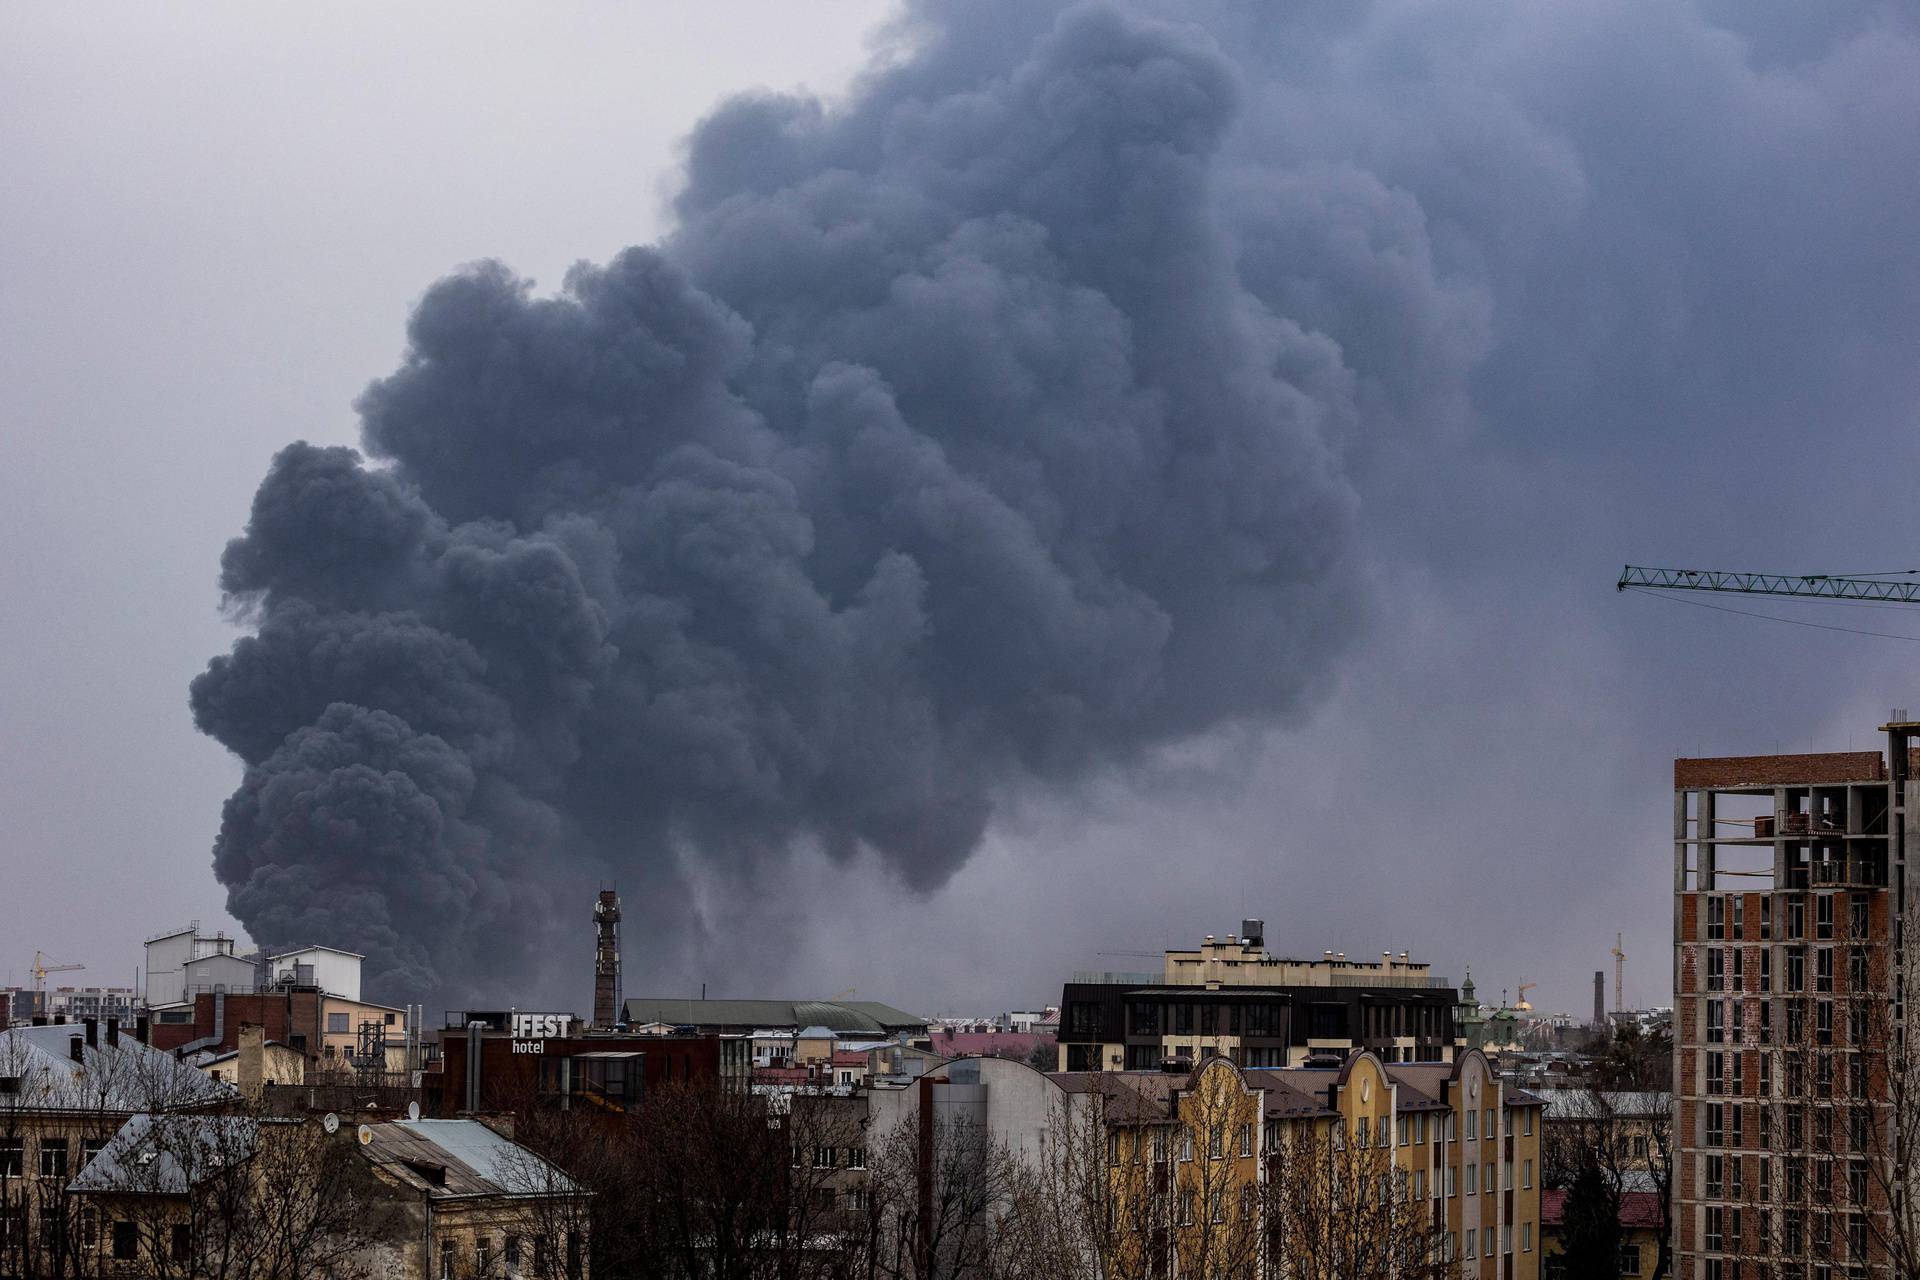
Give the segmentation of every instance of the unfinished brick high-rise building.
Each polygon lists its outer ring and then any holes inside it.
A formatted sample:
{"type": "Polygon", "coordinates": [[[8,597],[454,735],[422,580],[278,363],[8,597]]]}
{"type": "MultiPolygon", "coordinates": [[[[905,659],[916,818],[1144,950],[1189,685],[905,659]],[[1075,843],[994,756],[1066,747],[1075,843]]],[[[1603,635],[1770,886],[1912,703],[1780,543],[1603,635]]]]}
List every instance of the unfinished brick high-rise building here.
{"type": "Polygon", "coordinates": [[[1794,1275],[1816,1279],[1910,1275],[1910,1216],[1897,1208],[1909,1174],[1918,1173],[1909,1092],[1920,1080],[1904,1047],[1902,929],[1907,913],[1908,814],[1919,804],[1911,742],[1920,727],[1899,713],[1885,729],[1888,751],[1675,760],[1675,1057],[1674,1274],[1682,1280],[1794,1275]]]}

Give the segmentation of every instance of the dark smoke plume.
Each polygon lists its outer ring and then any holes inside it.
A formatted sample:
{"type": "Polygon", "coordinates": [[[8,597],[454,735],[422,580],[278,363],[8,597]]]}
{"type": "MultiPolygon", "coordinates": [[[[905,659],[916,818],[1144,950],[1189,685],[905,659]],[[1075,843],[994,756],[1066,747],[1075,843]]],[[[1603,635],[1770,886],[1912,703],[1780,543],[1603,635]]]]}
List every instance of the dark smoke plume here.
{"type": "MultiPolygon", "coordinates": [[[[677,231],[664,243],[573,269],[555,297],[489,262],[435,284],[411,319],[405,363],[361,397],[365,454],[294,444],[278,455],[223,563],[222,586],[254,628],[192,684],[196,722],[246,762],[215,847],[236,917],[265,945],[318,940],[367,952],[372,990],[390,995],[492,991],[539,970],[556,937],[581,939],[588,888],[616,878],[629,895],[634,970],[690,944],[685,884],[703,876],[749,893],[756,870],[807,846],[840,860],[868,852],[914,889],[939,887],[977,846],[999,800],[1021,786],[1064,787],[1226,722],[1280,722],[1308,707],[1362,613],[1347,557],[1356,502],[1346,476],[1356,394],[1324,347],[1254,295],[1223,208],[1259,193],[1223,187],[1223,145],[1242,99],[1237,75],[1205,34],[1095,6],[1039,23],[1011,41],[929,16],[913,55],[870,76],[843,107],[763,94],[724,105],[693,136],[677,231]]],[[[584,975],[584,942],[559,957],[584,975]]]]}

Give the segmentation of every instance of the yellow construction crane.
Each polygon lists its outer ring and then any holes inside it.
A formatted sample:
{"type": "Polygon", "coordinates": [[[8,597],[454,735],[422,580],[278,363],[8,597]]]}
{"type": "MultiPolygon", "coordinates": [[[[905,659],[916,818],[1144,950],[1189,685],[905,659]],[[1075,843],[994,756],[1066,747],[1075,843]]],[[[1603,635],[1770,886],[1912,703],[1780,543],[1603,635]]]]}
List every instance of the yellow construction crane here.
{"type": "Polygon", "coordinates": [[[46,1013],[44,991],[45,977],[51,973],[82,970],[86,967],[82,964],[67,964],[52,962],[41,952],[36,950],[32,966],[32,972],[34,983],[34,1015],[42,1015],[46,1013]]]}
{"type": "Polygon", "coordinates": [[[1527,998],[1527,993],[1538,984],[1522,980],[1517,987],[1517,997],[1514,1007],[1517,1011],[1531,1011],[1532,1007],[1527,998]]]}
{"type": "Polygon", "coordinates": [[[1615,964],[1615,1012],[1623,1012],[1625,1008],[1623,996],[1623,967],[1626,956],[1622,948],[1622,934],[1616,933],[1616,946],[1611,951],[1615,964]]]}

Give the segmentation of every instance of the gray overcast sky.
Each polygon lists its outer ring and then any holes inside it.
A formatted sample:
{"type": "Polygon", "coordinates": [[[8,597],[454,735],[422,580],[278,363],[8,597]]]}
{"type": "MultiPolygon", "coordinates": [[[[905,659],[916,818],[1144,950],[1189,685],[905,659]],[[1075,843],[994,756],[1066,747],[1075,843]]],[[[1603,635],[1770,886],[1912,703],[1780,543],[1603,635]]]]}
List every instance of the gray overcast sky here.
{"type": "MultiPolygon", "coordinates": [[[[1236,112],[1215,175],[1245,286],[1302,335],[1293,352],[1337,351],[1355,517],[1348,573],[1365,586],[1368,624],[1279,723],[1206,733],[1063,787],[1010,788],[979,851],[938,891],[911,894],[864,856],[839,865],[807,850],[764,870],[751,901],[712,883],[689,901],[629,903],[629,921],[694,912],[717,943],[660,972],[628,971],[628,991],[765,986],[975,1012],[1051,1001],[1071,968],[1138,968],[1141,952],[1266,916],[1271,942],[1297,952],[1410,950],[1491,993],[1533,979],[1535,1005],[1582,1011],[1617,930],[1625,934],[1630,1002],[1666,1000],[1671,757],[1866,746],[1888,707],[1916,704],[1912,643],[1782,625],[1611,592],[1620,562],[1835,571],[1911,568],[1919,325],[1920,65],[1912,5],[1703,3],[1142,5],[1203,26],[1234,67],[1236,112]]],[[[399,361],[406,315],[438,276],[490,256],[552,290],[568,266],[672,233],[679,141],[726,94],[759,86],[840,94],[890,5],[840,4],[138,8],[99,18],[45,5],[0,13],[0,531],[3,535],[0,971],[21,982],[34,949],[88,964],[87,981],[130,979],[141,936],[192,917],[227,924],[208,852],[240,764],[191,724],[185,684],[238,634],[220,612],[217,565],[275,451],[291,440],[358,444],[352,398],[399,361]]],[[[920,6],[968,38],[928,82],[1004,81],[1053,24],[1051,5],[920,6]]],[[[1920,617],[1776,604],[1755,611],[1920,637],[1920,617]]],[[[583,931],[553,938],[586,978],[583,931]]]]}

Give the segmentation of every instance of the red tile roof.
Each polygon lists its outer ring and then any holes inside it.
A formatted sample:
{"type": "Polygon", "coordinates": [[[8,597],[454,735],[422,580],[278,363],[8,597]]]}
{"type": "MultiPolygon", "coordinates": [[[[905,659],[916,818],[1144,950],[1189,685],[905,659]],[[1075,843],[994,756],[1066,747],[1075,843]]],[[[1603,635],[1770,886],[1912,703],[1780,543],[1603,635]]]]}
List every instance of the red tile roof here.
{"type": "MultiPolygon", "coordinates": [[[[1659,1193],[1630,1191],[1622,1194],[1619,1216],[1621,1226],[1630,1229],[1661,1229],[1662,1212],[1659,1193]]],[[[1564,1190],[1546,1190],[1541,1193],[1541,1219],[1544,1226],[1558,1226],[1562,1224],[1568,1192],[1564,1190]]]]}

